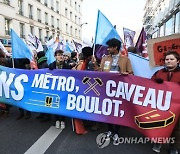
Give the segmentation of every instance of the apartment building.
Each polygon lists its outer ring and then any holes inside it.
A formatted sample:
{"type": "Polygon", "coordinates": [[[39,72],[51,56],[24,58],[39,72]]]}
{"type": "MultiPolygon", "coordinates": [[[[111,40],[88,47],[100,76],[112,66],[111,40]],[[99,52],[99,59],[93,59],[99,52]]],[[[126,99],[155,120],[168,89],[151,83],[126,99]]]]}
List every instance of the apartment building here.
{"type": "Polygon", "coordinates": [[[155,38],[170,35],[176,33],[180,33],[180,0],[147,0],[144,11],[145,11],[143,22],[145,29],[147,33],[148,38],[155,38]]]}
{"type": "Polygon", "coordinates": [[[10,44],[10,31],[11,27],[21,38],[27,38],[28,34],[30,33],[37,36],[44,44],[47,38],[52,37],[60,36],[66,41],[71,42],[73,38],[77,42],[82,42],[82,27],[81,29],[82,21],[82,6],[83,0],[0,0],[0,21],[1,25],[0,32],[0,38],[2,42],[6,45],[10,44]]]}

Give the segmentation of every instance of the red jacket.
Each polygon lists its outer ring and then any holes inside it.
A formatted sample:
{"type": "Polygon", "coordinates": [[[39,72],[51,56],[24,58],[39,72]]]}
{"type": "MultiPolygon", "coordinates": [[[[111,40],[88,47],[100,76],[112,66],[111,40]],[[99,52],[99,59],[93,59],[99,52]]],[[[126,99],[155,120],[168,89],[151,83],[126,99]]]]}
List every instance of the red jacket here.
{"type": "Polygon", "coordinates": [[[179,66],[174,70],[172,71],[168,71],[168,69],[164,68],[156,72],[152,77],[153,80],[155,80],[159,78],[163,79],[165,81],[176,82],[180,84],[180,67],[179,66]]]}

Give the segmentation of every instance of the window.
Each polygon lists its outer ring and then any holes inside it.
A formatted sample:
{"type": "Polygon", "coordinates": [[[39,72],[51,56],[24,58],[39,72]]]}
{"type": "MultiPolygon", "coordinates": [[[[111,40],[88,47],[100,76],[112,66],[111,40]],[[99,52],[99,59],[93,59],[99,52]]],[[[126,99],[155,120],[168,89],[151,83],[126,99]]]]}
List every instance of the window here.
{"type": "Polygon", "coordinates": [[[34,34],[34,27],[32,26],[30,26],[30,32],[33,36],[34,34]]]}
{"type": "Polygon", "coordinates": [[[171,18],[166,22],[165,26],[166,24],[165,29],[165,34],[166,36],[169,35],[173,34],[173,18],[171,18]]]}
{"type": "Polygon", "coordinates": [[[75,14],[75,23],[77,23],[77,16],[75,14]]]}
{"type": "Polygon", "coordinates": [[[67,18],[68,11],[66,7],[65,10],[65,15],[67,18]]]}
{"type": "Polygon", "coordinates": [[[70,30],[70,35],[73,35],[73,27],[71,25],[70,30]]]}
{"type": "Polygon", "coordinates": [[[51,16],[51,24],[53,28],[54,26],[54,16],[51,16]]]}
{"type": "Polygon", "coordinates": [[[30,19],[33,19],[33,14],[32,11],[33,13],[32,7],[34,7],[30,4],[28,4],[29,16],[30,19]]]}
{"type": "Polygon", "coordinates": [[[81,36],[81,31],[79,29],[79,39],[81,36]]]}
{"type": "Polygon", "coordinates": [[[164,25],[162,25],[159,30],[159,35],[160,37],[164,36],[164,25]]]}
{"type": "Polygon", "coordinates": [[[45,24],[48,25],[48,14],[49,13],[45,12],[45,24]]]}
{"type": "Polygon", "coordinates": [[[6,35],[10,35],[10,24],[11,20],[10,19],[6,19],[5,17],[5,33],[6,35]]]}
{"type": "Polygon", "coordinates": [[[49,38],[49,31],[46,31],[46,37],[49,38]]]}
{"type": "Polygon", "coordinates": [[[44,0],[44,5],[47,6],[48,6],[48,0],[44,0]]]}
{"type": "Polygon", "coordinates": [[[60,2],[56,1],[56,12],[59,13],[59,3],[60,2]]]}
{"type": "Polygon", "coordinates": [[[54,10],[54,0],[51,0],[51,9],[54,10]]]}
{"type": "Polygon", "coordinates": [[[68,24],[66,24],[66,32],[68,35],[68,24]]]}
{"type": "Polygon", "coordinates": [[[77,2],[75,2],[75,10],[77,10],[77,2]]]}
{"type": "Polygon", "coordinates": [[[41,22],[41,10],[39,9],[37,9],[37,16],[38,22],[41,22]]]}
{"type": "Polygon", "coordinates": [[[39,28],[39,40],[42,41],[42,29],[39,28]]]}
{"type": "Polygon", "coordinates": [[[78,7],[78,11],[81,12],[81,8],[79,4],[78,7]]]}
{"type": "Polygon", "coordinates": [[[178,12],[175,17],[175,33],[180,33],[180,12],[178,12]]]}
{"type": "Polygon", "coordinates": [[[53,31],[52,35],[53,39],[55,37],[55,33],[53,31]]]}
{"type": "Polygon", "coordinates": [[[75,37],[77,37],[77,29],[75,29],[75,37]]]}
{"type": "Polygon", "coordinates": [[[25,32],[24,28],[24,24],[22,23],[20,23],[20,36],[21,38],[25,38],[25,33],[23,32],[25,32]]]}
{"type": "Polygon", "coordinates": [[[20,0],[18,2],[18,9],[20,10],[18,10],[20,15],[23,15],[23,2],[24,1],[20,0]]]}
{"type": "Polygon", "coordinates": [[[70,12],[70,19],[72,22],[72,12],[70,12]]]}
{"type": "Polygon", "coordinates": [[[78,22],[79,26],[81,23],[81,19],[79,17],[79,24],[78,22]]]}
{"type": "Polygon", "coordinates": [[[57,19],[57,28],[59,31],[60,24],[59,23],[59,19],[57,19]]]}
{"type": "Polygon", "coordinates": [[[152,38],[157,38],[158,36],[158,32],[157,31],[152,34],[152,38]]]}

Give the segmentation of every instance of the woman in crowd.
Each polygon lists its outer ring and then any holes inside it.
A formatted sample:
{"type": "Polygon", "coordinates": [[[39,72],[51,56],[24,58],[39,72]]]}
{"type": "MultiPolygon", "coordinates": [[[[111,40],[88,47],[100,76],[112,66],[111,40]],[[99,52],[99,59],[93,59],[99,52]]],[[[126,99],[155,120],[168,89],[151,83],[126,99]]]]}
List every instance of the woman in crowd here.
{"type": "MultiPolygon", "coordinates": [[[[158,83],[163,83],[163,81],[176,82],[180,84],[180,68],[179,64],[180,60],[180,56],[177,52],[173,51],[169,51],[165,53],[165,57],[164,61],[165,67],[162,69],[158,71],[152,76],[152,80],[153,80],[158,83]]],[[[175,143],[170,145],[171,148],[170,153],[171,154],[178,154],[178,149],[180,146],[180,128],[179,126],[180,120],[179,118],[174,129],[172,133],[171,137],[175,137],[175,143]]],[[[161,148],[161,144],[155,144],[153,147],[153,151],[157,152],[159,153],[161,148]]]]}

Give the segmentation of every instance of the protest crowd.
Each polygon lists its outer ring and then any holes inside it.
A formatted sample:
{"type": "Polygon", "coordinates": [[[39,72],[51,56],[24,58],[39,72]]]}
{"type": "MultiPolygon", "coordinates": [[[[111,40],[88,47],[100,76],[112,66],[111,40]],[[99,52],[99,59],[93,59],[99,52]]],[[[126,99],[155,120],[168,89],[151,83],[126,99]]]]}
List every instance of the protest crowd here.
{"type": "MultiPolygon", "coordinates": [[[[129,46],[125,46],[121,39],[112,38],[108,39],[105,43],[105,47],[97,44],[90,47],[84,47],[80,46],[77,42],[73,41],[74,48],[66,43],[63,43],[58,37],[55,41],[52,37],[47,41],[45,46],[43,47],[38,38],[30,34],[28,40],[20,42],[16,41],[11,43],[13,48],[11,53],[4,51],[1,47],[0,54],[0,65],[11,68],[26,69],[33,71],[37,69],[47,69],[51,70],[62,69],[74,70],[87,71],[93,71],[115,73],[119,73],[124,76],[129,76],[136,75],[133,69],[134,65],[132,64],[131,59],[127,57],[130,53],[148,60],[148,56],[147,49],[142,50],[145,52],[140,51],[138,47],[134,47],[134,46],[131,42],[129,46]],[[26,53],[24,57],[19,57],[16,55],[18,48],[18,44],[22,43],[22,44],[27,46],[26,48],[30,51],[29,55],[26,53]]],[[[180,84],[180,68],[179,66],[180,56],[178,52],[172,50],[168,50],[164,55],[164,67],[157,71],[153,74],[151,79],[155,82],[162,85],[164,81],[175,82],[180,84]]],[[[66,121],[68,117],[63,116],[59,115],[54,115],[46,113],[34,113],[25,110],[21,108],[17,108],[19,114],[18,114],[15,120],[19,120],[23,118],[28,119],[32,118],[32,114],[36,114],[36,119],[42,122],[54,121],[54,126],[58,129],[66,129],[66,121]]],[[[89,128],[94,131],[98,130],[101,126],[99,122],[85,121],[80,119],[72,118],[73,126],[75,133],[81,135],[88,133],[89,128]]],[[[119,125],[107,124],[107,130],[106,135],[113,140],[113,145],[118,145],[118,139],[121,135],[121,132],[119,132],[119,125]]],[[[179,118],[171,135],[175,138],[175,144],[170,145],[171,148],[170,151],[171,154],[178,154],[178,149],[180,146],[180,135],[179,118]]],[[[2,103],[0,105],[0,116],[6,117],[7,116],[11,116],[11,105],[2,103]]],[[[153,150],[159,153],[163,144],[157,143],[151,146],[153,150]]],[[[12,30],[11,37],[15,37],[16,35],[12,30]]],[[[142,34],[144,31],[142,28],[142,34]]]]}

